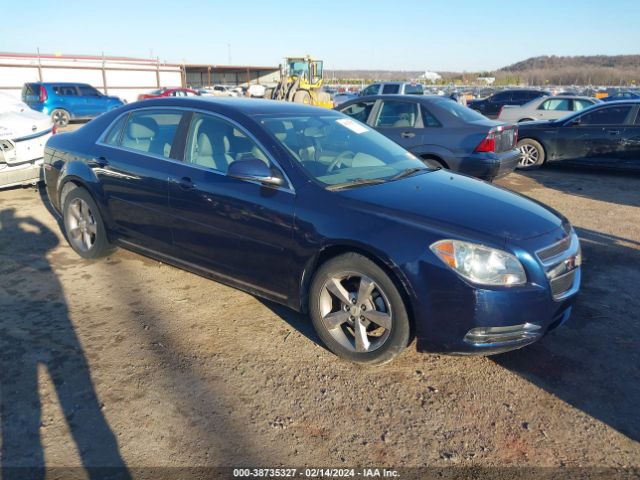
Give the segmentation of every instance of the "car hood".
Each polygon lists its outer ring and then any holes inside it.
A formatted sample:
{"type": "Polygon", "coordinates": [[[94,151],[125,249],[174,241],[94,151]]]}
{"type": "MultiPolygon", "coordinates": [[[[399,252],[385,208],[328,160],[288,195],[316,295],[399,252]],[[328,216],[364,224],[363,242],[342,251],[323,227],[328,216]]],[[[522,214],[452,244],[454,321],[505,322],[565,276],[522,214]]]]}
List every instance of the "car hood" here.
{"type": "Polygon", "coordinates": [[[30,109],[26,109],[22,111],[10,111],[0,112],[0,138],[5,139],[15,139],[31,135],[51,129],[52,125],[50,117],[39,112],[30,109]]]}
{"type": "Polygon", "coordinates": [[[497,237],[506,242],[510,240],[522,240],[548,233],[562,226],[563,218],[545,206],[507,190],[467,176],[455,174],[445,170],[439,170],[387,183],[344,190],[338,193],[358,202],[359,208],[368,210],[373,213],[420,224],[430,227],[443,228],[451,232],[474,231],[490,237],[497,237]]]}

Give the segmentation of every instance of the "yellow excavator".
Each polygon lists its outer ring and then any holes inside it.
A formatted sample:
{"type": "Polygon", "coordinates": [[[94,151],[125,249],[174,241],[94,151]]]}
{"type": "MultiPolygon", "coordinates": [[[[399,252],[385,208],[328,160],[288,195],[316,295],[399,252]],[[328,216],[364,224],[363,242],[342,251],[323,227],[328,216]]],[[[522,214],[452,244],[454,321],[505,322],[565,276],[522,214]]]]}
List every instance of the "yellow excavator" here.
{"type": "Polygon", "coordinates": [[[323,61],[319,60],[315,60],[309,56],[302,57],[289,57],[285,59],[284,67],[281,70],[281,80],[275,88],[270,88],[265,91],[265,98],[300,103],[328,108],[332,108],[333,106],[330,96],[327,92],[322,91],[323,81],[323,61]]]}

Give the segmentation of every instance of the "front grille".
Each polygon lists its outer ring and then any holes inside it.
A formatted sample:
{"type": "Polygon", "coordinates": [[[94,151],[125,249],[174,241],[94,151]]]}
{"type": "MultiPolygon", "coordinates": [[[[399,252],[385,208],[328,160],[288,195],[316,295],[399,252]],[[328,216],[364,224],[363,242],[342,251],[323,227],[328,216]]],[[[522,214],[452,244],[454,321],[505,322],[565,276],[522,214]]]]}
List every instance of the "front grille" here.
{"type": "Polygon", "coordinates": [[[538,258],[544,263],[550,259],[559,255],[570,248],[571,244],[571,236],[564,237],[564,239],[557,243],[541,250],[537,252],[538,258]]]}
{"type": "Polygon", "coordinates": [[[569,291],[573,288],[576,274],[578,270],[573,270],[558,277],[551,279],[550,282],[553,297],[556,298],[562,297],[562,295],[569,291]]]}

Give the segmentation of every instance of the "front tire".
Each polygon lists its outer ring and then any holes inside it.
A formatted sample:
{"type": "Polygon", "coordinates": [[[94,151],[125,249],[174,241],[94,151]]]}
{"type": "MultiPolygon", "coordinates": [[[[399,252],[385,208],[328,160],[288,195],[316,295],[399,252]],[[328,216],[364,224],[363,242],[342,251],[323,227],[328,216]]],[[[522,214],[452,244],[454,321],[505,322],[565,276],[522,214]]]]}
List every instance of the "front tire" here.
{"type": "Polygon", "coordinates": [[[410,325],[407,310],[400,292],[389,276],[376,264],[364,256],[354,253],[347,253],[329,260],[318,269],[311,286],[309,301],[309,311],[315,330],[328,349],[340,357],[352,362],[370,365],[380,365],[390,361],[402,352],[408,344],[410,336],[410,325]]]}
{"type": "Polygon", "coordinates": [[[69,124],[70,120],[70,113],[63,109],[56,109],[52,111],[51,116],[52,121],[56,126],[60,128],[65,127],[69,124]]]}
{"type": "Polygon", "coordinates": [[[537,168],[544,164],[546,155],[543,146],[536,140],[525,138],[518,142],[517,147],[521,154],[521,157],[518,164],[517,169],[525,170],[529,170],[537,168]]]}
{"type": "Polygon", "coordinates": [[[73,250],[82,257],[88,259],[94,259],[104,257],[112,253],[114,248],[108,240],[105,227],[96,204],[88,191],[80,187],[73,187],[65,194],[63,208],[63,219],[66,238],[73,250]]]}

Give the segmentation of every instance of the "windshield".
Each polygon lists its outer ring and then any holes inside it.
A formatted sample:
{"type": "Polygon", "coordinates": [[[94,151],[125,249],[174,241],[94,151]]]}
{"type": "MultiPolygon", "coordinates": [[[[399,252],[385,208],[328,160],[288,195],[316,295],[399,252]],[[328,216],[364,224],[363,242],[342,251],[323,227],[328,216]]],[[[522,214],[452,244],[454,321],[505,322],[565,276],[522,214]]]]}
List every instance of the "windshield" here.
{"type": "Polygon", "coordinates": [[[310,177],[327,186],[362,185],[368,183],[379,183],[427,169],[422,161],[393,142],[360,122],[343,115],[310,115],[306,116],[294,116],[262,117],[261,122],[276,139],[303,168],[310,177]]]}

